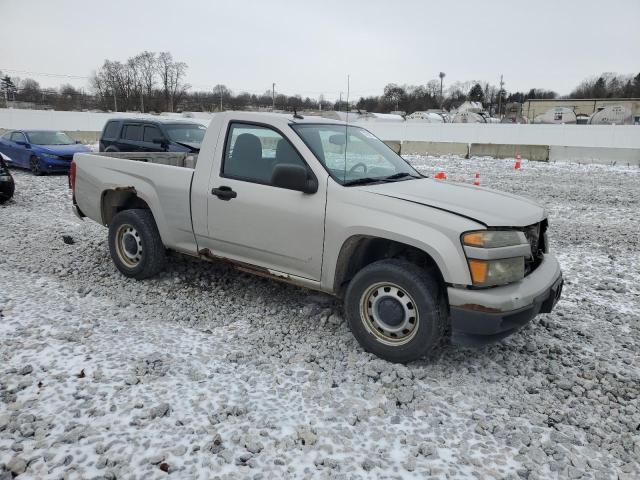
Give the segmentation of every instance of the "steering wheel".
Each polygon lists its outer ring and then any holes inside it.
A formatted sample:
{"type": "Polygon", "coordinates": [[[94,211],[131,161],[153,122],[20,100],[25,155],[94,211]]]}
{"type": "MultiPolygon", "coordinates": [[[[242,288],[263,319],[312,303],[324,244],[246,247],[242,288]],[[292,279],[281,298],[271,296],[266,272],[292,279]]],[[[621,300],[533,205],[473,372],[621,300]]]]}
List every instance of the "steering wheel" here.
{"type": "Polygon", "coordinates": [[[352,174],[356,168],[361,167],[363,168],[363,174],[366,175],[368,170],[367,165],[361,162],[359,162],[350,168],[348,174],[352,174]]]}

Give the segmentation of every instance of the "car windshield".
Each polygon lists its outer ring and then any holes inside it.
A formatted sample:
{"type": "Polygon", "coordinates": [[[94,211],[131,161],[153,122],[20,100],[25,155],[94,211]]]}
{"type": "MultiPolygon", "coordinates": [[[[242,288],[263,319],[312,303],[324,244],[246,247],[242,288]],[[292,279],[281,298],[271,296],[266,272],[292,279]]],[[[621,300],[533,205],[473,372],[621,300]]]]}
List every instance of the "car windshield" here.
{"type": "Polygon", "coordinates": [[[203,125],[195,124],[167,124],[165,128],[170,139],[175,142],[192,143],[202,143],[206,129],[203,125]]]}
{"type": "Polygon", "coordinates": [[[328,124],[296,124],[291,126],[302,139],[335,180],[344,185],[351,185],[389,181],[407,180],[414,178],[421,178],[421,175],[384,143],[368,131],[360,127],[328,124]]]}
{"type": "Polygon", "coordinates": [[[29,143],[37,145],[68,145],[75,144],[75,140],[73,139],[63,132],[47,131],[34,131],[29,133],[28,131],[27,136],[29,140],[29,143]]]}

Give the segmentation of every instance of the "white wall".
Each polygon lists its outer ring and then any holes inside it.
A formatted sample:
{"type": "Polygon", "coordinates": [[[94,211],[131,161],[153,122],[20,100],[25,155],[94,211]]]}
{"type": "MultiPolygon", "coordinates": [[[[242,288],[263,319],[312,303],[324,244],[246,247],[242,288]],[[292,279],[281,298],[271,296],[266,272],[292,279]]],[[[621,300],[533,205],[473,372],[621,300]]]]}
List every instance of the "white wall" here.
{"type": "MultiPolygon", "coordinates": [[[[118,117],[142,118],[149,115],[133,113],[121,113],[69,112],[62,111],[42,110],[0,109],[0,128],[9,129],[49,129],[69,131],[101,131],[109,118],[118,117]]],[[[194,118],[189,119],[208,125],[212,116],[211,114],[194,114],[194,118]]],[[[162,114],[168,116],[185,119],[181,114],[162,114]]]]}
{"type": "Polygon", "coordinates": [[[476,143],[577,146],[584,147],[640,148],[640,126],[630,125],[613,126],[605,125],[548,125],[514,124],[420,124],[409,122],[402,124],[378,122],[369,122],[361,124],[383,140],[476,143]]]}
{"type": "MultiPolygon", "coordinates": [[[[630,125],[617,126],[599,125],[543,125],[521,124],[435,124],[412,122],[362,122],[362,125],[384,140],[402,141],[406,140],[440,142],[549,145],[581,147],[640,148],[640,126],[630,125]]],[[[70,131],[101,131],[107,120],[113,117],[141,117],[141,114],[46,111],[36,110],[0,109],[0,128],[11,129],[52,129],[70,131]]],[[[213,114],[193,113],[194,120],[208,125],[213,114]]],[[[177,118],[185,118],[179,114],[171,114],[177,118]]]]}

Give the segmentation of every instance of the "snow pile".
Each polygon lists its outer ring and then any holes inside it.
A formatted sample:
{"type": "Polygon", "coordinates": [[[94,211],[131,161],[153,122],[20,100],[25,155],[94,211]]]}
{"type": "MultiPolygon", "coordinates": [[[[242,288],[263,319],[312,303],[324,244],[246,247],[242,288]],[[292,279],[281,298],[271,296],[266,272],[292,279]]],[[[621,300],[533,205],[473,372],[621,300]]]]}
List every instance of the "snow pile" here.
{"type": "Polygon", "coordinates": [[[71,212],[66,176],[37,177],[15,170],[16,196],[0,212],[0,478],[25,472],[27,478],[165,478],[394,478],[547,478],[551,477],[631,479],[640,476],[640,363],[640,250],[639,246],[640,170],[632,168],[523,162],[523,171],[513,171],[513,160],[410,157],[410,161],[427,174],[445,170],[449,179],[471,183],[478,171],[483,185],[537,198],[549,208],[551,248],[559,255],[567,282],[563,297],[553,314],[539,316],[530,326],[499,344],[475,350],[449,346],[432,358],[405,366],[387,363],[361,351],[342,320],[341,306],[330,297],[173,254],[163,275],[140,283],[121,276],[110,261],[104,227],[76,220],[71,212]],[[74,243],[64,243],[62,235],[73,237],[74,243]]]}

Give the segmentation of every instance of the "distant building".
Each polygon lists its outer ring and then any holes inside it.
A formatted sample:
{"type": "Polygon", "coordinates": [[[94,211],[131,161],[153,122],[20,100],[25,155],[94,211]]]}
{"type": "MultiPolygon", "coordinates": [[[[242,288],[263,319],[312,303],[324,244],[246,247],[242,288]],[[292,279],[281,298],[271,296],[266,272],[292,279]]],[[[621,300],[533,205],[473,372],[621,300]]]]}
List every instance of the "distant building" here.
{"type": "Polygon", "coordinates": [[[517,102],[512,102],[506,104],[504,117],[501,119],[500,123],[512,124],[516,124],[529,123],[527,119],[522,115],[522,104],[517,102]]]}
{"type": "Polygon", "coordinates": [[[590,117],[589,124],[600,125],[618,125],[633,124],[634,122],[632,111],[621,105],[611,105],[601,109],[590,117]]]}
{"type": "Polygon", "coordinates": [[[573,109],[568,107],[556,106],[541,114],[536,116],[533,121],[533,123],[540,124],[577,124],[577,116],[573,109]]]}
{"type": "Polygon", "coordinates": [[[461,112],[468,112],[479,113],[483,111],[484,110],[483,106],[481,102],[467,101],[466,101],[460,105],[456,110],[456,112],[460,113],[461,112]]]}
{"type": "Polygon", "coordinates": [[[21,109],[36,109],[36,103],[32,102],[15,101],[11,101],[9,100],[7,101],[6,102],[6,108],[21,109]]]}
{"type": "Polygon", "coordinates": [[[564,107],[573,110],[576,116],[590,116],[609,106],[621,106],[631,111],[633,117],[640,116],[640,98],[628,98],[624,99],[531,99],[524,102],[522,110],[522,115],[530,121],[534,120],[536,116],[543,114],[556,107],[564,107]]]}
{"type": "Polygon", "coordinates": [[[443,112],[416,111],[406,117],[406,121],[413,121],[427,123],[446,123],[446,118],[443,112]]]}
{"type": "Polygon", "coordinates": [[[478,113],[469,111],[458,111],[451,119],[451,123],[487,123],[486,118],[482,115],[478,113]]]}

